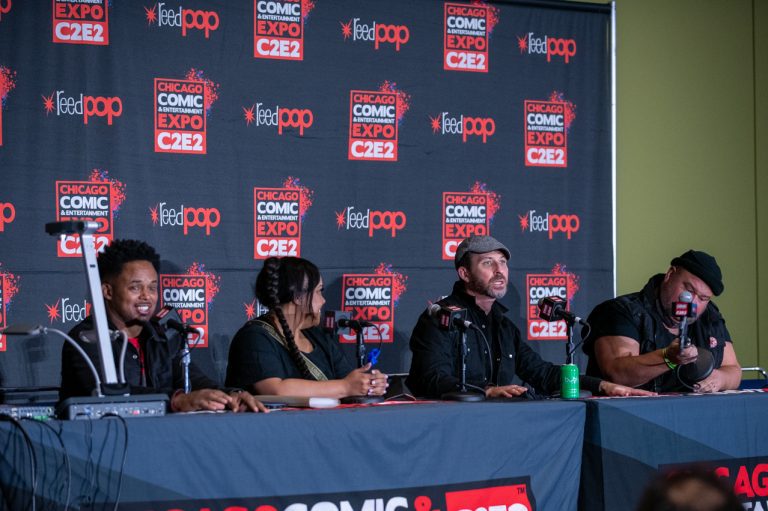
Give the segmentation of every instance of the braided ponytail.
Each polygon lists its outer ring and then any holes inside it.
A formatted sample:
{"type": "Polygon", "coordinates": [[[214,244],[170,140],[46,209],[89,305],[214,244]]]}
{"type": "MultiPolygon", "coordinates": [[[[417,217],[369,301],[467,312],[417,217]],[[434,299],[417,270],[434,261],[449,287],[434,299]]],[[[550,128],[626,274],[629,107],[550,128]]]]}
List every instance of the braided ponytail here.
{"type": "Polygon", "coordinates": [[[281,300],[280,292],[281,276],[284,277],[285,269],[281,264],[281,260],[275,257],[271,257],[265,261],[262,272],[266,280],[261,280],[262,274],[257,279],[257,296],[261,302],[269,308],[276,315],[282,329],[285,338],[289,353],[294,362],[299,369],[304,379],[313,380],[315,379],[311,373],[304,358],[295,342],[294,335],[285,317],[284,313],[280,304],[291,300],[281,300]]]}

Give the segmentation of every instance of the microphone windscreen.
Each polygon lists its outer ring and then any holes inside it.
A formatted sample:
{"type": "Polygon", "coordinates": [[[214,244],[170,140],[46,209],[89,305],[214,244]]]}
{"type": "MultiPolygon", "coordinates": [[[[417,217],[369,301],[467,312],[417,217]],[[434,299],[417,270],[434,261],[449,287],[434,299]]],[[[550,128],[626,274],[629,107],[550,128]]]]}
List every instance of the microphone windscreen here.
{"type": "Polygon", "coordinates": [[[172,322],[183,323],[178,313],[175,308],[166,305],[163,307],[155,314],[151,317],[149,322],[152,328],[157,335],[162,338],[168,338],[168,329],[173,327],[169,324],[172,322]]]}
{"type": "Polygon", "coordinates": [[[349,328],[342,327],[338,322],[343,319],[349,320],[351,313],[347,311],[325,311],[323,321],[323,329],[327,332],[333,334],[338,330],[339,335],[350,335],[349,328]]]}
{"type": "Polygon", "coordinates": [[[433,316],[433,317],[442,310],[442,308],[439,304],[435,303],[432,303],[427,309],[428,315],[433,316]]]}
{"type": "Polygon", "coordinates": [[[714,359],[710,351],[703,349],[698,349],[698,356],[696,361],[688,364],[677,366],[678,376],[682,382],[691,387],[696,383],[705,379],[711,374],[714,369],[714,359]]]}

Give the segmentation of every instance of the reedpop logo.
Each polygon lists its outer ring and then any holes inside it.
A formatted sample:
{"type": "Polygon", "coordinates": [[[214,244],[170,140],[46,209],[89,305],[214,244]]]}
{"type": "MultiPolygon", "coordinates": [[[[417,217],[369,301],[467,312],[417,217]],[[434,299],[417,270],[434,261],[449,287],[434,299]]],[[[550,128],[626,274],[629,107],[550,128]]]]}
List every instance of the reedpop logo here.
{"type": "Polygon", "coordinates": [[[481,137],[484,145],[488,138],[494,135],[496,128],[496,124],[494,118],[471,117],[460,114],[458,118],[449,116],[449,112],[443,112],[434,118],[430,116],[430,124],[434,134],[448,135],[461,135],[463,143],[466,143],[468,137],[474,136],[481,137]]]}
{"type": "Polygon", "coordinates": [[[314,115],[311,109],[289,108],[281,107],[277,105],[273,108],[266,107],[262,102],[255,103],[249,108],[243,107],[244,117],[247,126],[253,124],[257,127],[265,126],[276,127],[279,135],[283,135],[284,130],[288,128],[296,128],[299,132],[299,136],[304,136],[304,130],[312,126],[314,119],[314,115]]]}
{"type": "Polygon", "coordinates": [[[547,232],[550,240],[553,239],[554,234],[560,232],[564,233],[569,241],[573,234],[579,231],[581,223],[578,215],[572,214],[569,215],[565,214],[553,214],[546,212],[542,214],[537,214],[536,210],[530,210],[522,215],[518,215],[520,226],[522,232],[547,232]]]}
{"type": "Polygon", "coordinates": [[[521,54],[533,54],[546,55],[547,62],[551,62],[552,58],[558,56],[563,57],[565,63],[568,64],[571,58],[576,55],[577,47],[575,39],[556,38],[551,36],[536,37],[533,31],[521,36],[517,36],[518,48],[521,54]]]}
{"type": "Polygon", "coordinates": [[[221,218],[220,211],[216,208],[194,208],[181,205],[177,208],[167,207],[166,202],[161,202],[150,208],[150,216],[153,224],[162,227],[183,227],[184,236],[188,235],[190,229],[194,227],[205,229],[206,236],[210,235],[211,229],[215,228],[220,224],[221,218]]]}
{"type": "Polygon", "coordinates": [[[11,202],[5,203],[0,202],[0,232],[4,232],[6,224],[11,224],[14,220],[16,215],[16,211],[14,206],[11,202]]]}
{"type": "Polygon", "coordinates": [[[0,21],[2,21],[3,15],[7,15],[10,11],[12,7],[12,0],[0,0],[0,21]]]}
{"type": "Polygon", "coordinates": [[[83,298],[82,302],[74,300],[70,297],[60,297],[53,305],[45,304],[47,311],[47,315],[51,324],[59,320],[62,324],[71,323],[78,323],[86,319],[91,312],[91,304],[83,298]]]}
{"type": "Polygon", "coordinates": [[[106,117],[107,124],[111,126],[114,118],[120,117],[123,111],[123,105],[120,97],[110,97],[85,95],[81,93],[75,96],[70,96],[66,95],[64,90],[56,90],[48,96],[42,95],[44,108],[47,116],[55,110],[57,116],[82,116],[84,125],[88,125],[89,117],[106,117]]]}
{"type": "Polygon", "coordinates": [[[349,206],[339,212],[336,212],[336,221],[337,229],[345,228],[345,230],[356,229],[364,229],[368,230],[368,236],[372,238],[375,231],[382,229],[386,232],[389,231],[391,237],[396,237],[397,232],[405,228],[408,219],[403,211],[381,211],[368,209],[356,211],[354,206],[349,206]]]}
{"type": "Polygon", "coordinates": [[[146,20],[149,25],[157,24],[158,28],[168,27],[181,29],[182,37],[186,37],[189,30],[202,30],[207,40],[211,32],[216,31],[220,24],[219,14],[214,11],[208,11],[189,9],[184,9],[181,5],[176,9],[166,8],[166,3],[161,2],[155,4],[150,8],[144,7],[146,20]]]}
{"type": "Polygon", "coordinates": [[[408,27],[404,25],[398,25],[379,23],[373,20],[370,24],[361,22],[360,18],[353,18],[346,23],[340,22],[342,29],[342,34],[345,41],[350,39],[354,42],[359,41],[374,42],[374,50],[379,50],[382,45],[386,43],[390,43],[395,45],[395,51],[399,52],[401,45],[405,45],[410,40],[410,31],[408,27]]]}

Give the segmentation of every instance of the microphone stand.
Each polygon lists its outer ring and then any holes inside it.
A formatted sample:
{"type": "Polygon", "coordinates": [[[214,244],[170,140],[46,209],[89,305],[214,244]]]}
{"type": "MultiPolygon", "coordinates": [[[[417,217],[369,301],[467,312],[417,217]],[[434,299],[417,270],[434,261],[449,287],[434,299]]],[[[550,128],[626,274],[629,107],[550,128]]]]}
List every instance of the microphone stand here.
{"type": "MultiPolygon", "coordinates": [[[[356,336],[357,363],[357,367],[362,369],[365,365],[366,348],[364,342],[364,329],[361,324],[356,328],[354,328],[356,336]]],[[[385,399],[381,396],[375,396],[362,395],[358,396],[346,396],[339,401],[343,404],[370,404],[382,402],[385,399]]]]}
{"type": "MultiPolygon", "coordinates": [[[[699,350],[697,346],[698,352],[698,356],[695,362],[690,362],[684,365],[678,365],[674,370],[675,376],[681,384],[690,390],[694,390],[694,385],[710,376],[714,368],[714,358],[711,352],[703,348],[699,350]]],[[[691,345],[692,341],[691,337],[687,335],[688,327],[688,316],[692,304],[688,303],[689,310],[681,320],[678,334],[681,351],[691,345]]]]}
{"type": "MultiPolygon", "coordinates": [[[[188,333],[184,332],[181,332],[182,339],[181,360],[182,368],[184,393],[188,395],[191,391],[190,372],[191,355],[191,351],[189,347],[188,337],[188,333]]],[[[196,329],[198,335],[203,336],[201,330],[196,329]]]]}
{"type": "Polygon", "coordinates": [[[460,379],[459,390],[446,393],[440,397],[444,400],[450,400],[466,402],[477,402],[486,400],[484,393],[473,392],[467,391],[466,374],[466,362],[468,350],[467,346],[466,337],[467,326],[460,324],[455,324],[461,333],[461,340],[459,345],[460,363],[460,379]]]}
{"type": "Polygon", "coordinates": [[[364,329],[361,325],[360,327],[355,329],[356,335],[356,342],[357,358],[358,368],[365,366],[366,348],[364,342],[364,337],[363,333],[364,329]]]}
{"type": "Polygon", "coordinates": [[[573,341],[573,323],[565,318],[566,326],[567,339],[566,346],[566,364],[574,364],[574,350],[575,352],[573,341]]]}

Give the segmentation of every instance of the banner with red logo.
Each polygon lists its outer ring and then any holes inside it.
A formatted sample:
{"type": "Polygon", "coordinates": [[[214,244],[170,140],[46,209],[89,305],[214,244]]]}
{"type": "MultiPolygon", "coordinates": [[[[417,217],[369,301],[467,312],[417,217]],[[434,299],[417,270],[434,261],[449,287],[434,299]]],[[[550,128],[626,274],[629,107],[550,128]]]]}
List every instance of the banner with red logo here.
{"type": "Polygon", "coordinates": [[[497,19],[495,7],[491,7],[480,2],[476,2],[470,5],[455,3],[444,3],[444,69],[454,71],[489,72],[489,57],[489,35],[497,19]]]}
{"type": "MultiPolygon", "coordinates": [[[[100,252],[113,240],[113,221],[111,199],[111,187],[109,183],[101,183],[70,181],[56,181],[56,204],[57,210],[56,221],[84,220],[97,222],[100,226],[94,235],[95,249],[100,252]]],[[[59,257],[82,257],[82,248],[80,244],[79,236],[70,234],[62,237],[57,245],[57,252],[59,257]]]]}
{"type": "Polygon", "coordinates": [[[300,0],[254,0],[254,58],[289,60],[303,60],[304,52],[304,21],[310,10],[314,7],[314,3],[300,0]]]}
{"type": "Polygon", "coordinates": [[[76,0],[53,0],[52,20],[53,30],[53,42],[86,45],[109,45],[109,13],[108,0],[98,0],[83,2],[76,0]]]}
{"type": "MultiPolygon", "coordinates": [[[[161,254],[161,304],[175,305],[186,321],[204,331],[191,356],[209,375],[222,379],[231,338],[244,322],[266,311],[253,295],[255,279],[266,258],[292,256],[309,258],[322,272],[326,310],[344,311],[375,326],[365,328],[364,338],[371,348],[381,342],[380,370],[393,374],[410,370],[409,337],[418,317],[429,304],[449,293],[457,277],[453,260],[459,243],[470,234],[491,234],[511,248],[508,293],[500,300],[533,349],[552,362],[564,362],[564,325],[538,319],[535,304],[548,293],[567,296],[569,310],[583,317],[613,293],[613,267],[609,21],[610,9],[602,4],[571,10],[567,4],[541,7],[524,2],[440,0],[407,1],[249,0],[245,2],[62,0],[27,2],[0,0],[0,248],[0,258],[25,285],[5,315],[10,323],[57,325],[68,330],[90,311],[78,236],[46,236],[43,224],[58,220],[96,220],[96,249],[123,238],[146,240],[161,254]]],[[[0,370],[8,385],[58,386],[60,340],[49,340],[30,356],[13,342],[0,358],[0,370]]],[[[337,336],[342,350],[354,359],[354,338],[337,336]]]]}
{"type": "MultiPolygon", "coordinates": [[[[395,275],[371,274],[346,274],[343,276],[341,309],[350,313],[350,320],[370,322],[372,326],[364,328],[363,334],[366,341],[393,342],[394,325],[395,275]]],[[[356,333],[340,334],[340,341],[348,343],[356,342],[356,333]]]]}
{"type": "Polygon", "coordinates": [[[639,502],[645,490],[661,478],[676,474],[682,476],[675,486],[667,486],[668,489],[695,485],[717,496],[721,492],[700,477],[702,473],[709,472],[720,478],[725,487],[733,492],[746,510],[768,509],[768,440],[763,426],[768,420],[768,392],[760,388],[707,394],[667,395],[648,400],[605,398],[589,399],[586,403],[587,414],[580,494],[580,508],[598,511],[607,511],[625,508],[627,502],[639,502]],[[714,412],[725,419],[715,429],[708,419],[714,412]],[[642,441],[627,441],[628,438],[642,438],[642,441]],[[685,477],[686,472],[696,474],[691,478],[685,477]]]}
{"type": "Polygon", "coordinates": [[[290,189],[254,188],[254,259],[265,259],[269,257],[283,257],[287,256],[300,257],[301,243],[301,192],[296,189],[290,189]]]}
{"type": "MultiPolygon", "coordinates": [[[[768,504],[768,455],[758,457],[744,457],[699,461],[694,465],[701,470],[707,470],[718,476],[726,485],[742,502],[744,509],[758,510],[765,509],[768,504]]],[[[690,470],[691,463],[674,463],[659,466],[659,473],[672,475],[679,471],[690,470]]]]}
{"type": "Polygon", "coordinates": [[[356,91],[352,90],[350,96],[349,160],[397,161],[398,135],[397,124],[398,114],[396,93],[380,92],[356,91]]]}
{"type": "Polygon", "coordinates": [[[166,152],[200,154],[206,154],[206,118],[205,111],[206,83],[202,82],[187,80],[155,79],[155,152],[166,152]]]}
{"type": "MultiPolygon", "coordinates": [[[[3,144],[3,108],[9,94],[15,87],[15,83],[16,73],[7,67],[0,64],[0,146],[4,145],[3,144]]],[[[2,14],[2,7],[0,7],[0,17],[2,14]]],[[[10,4],[7,9],[10,10],[10,4]]]]}
{"type": "Polygon", "coordinates": [[[6,203],[0,203],[0,232],[4,232],[7,225],[11,224],[15,219],[16,215],[16,211],[15,207],[12,203],[8,202],[6,203]]]}
{"type": "Polygon", "coordinates": [[[207,347],[209,343],[209,329],[208,324],[209,306],[213,301],[219,290],[220,277],[204,270],[204,265],[197,263],[192,264],[185,274],[177,275],[160,273],[159,281],[160,307],[169,306],[175,308],[182,321],[198,331],[199,335],[190,335],[188,340],[190,345],[196,347],[207,347]]]}
{"type": "Polygon", "coordinates": [[[144,7],[145,17],[146,21],[149,26],[155,26],[164,30],[169,29],[180,31],[182,37],[186,37],[195,33],[200,33],[204,35],[205,39],[209,39],[212,33],[218,29],[220,24],[220,18],[217,11],[209,10],[199,10],[184,8],[180,5],[171,7],[171,2],[154,3],[151,7],[144,7]]]}
{"type": "MultiPolygon", "coordinates": [[[[47,95],[41,95],[46,116],[55,113],[56,117],[63,116],[72,116],[81,117],[84,125],[89,125],[89,118],[96,117],[106,117],[106,125],[112,125],[114,120],[122,115],[123,105],[120,97],[93,96],[82,93],[72,96],[65,90],[56,90],[47,95]]],[[[92,126],[95,119],[91,119],[92,126]]]]}
{"type": "MultiPolygon", "coordinates": [[[[5,295],[4,291],[5,283],[5,274],[0,274],[0,328],[4,328],[7,326],[6,321],[6,316],[5,295]]],[[[2,334],[0,334],[0,351],[6,351],[5,340],[5,336],[2,334]]]]}
{"type": "MultiPolygon", "coordinates": [[[[4,268],[2,262],[0,262],[0,330],[9,325],[8,314],[11,302],[14,297],[19,291],[19,277],[4,268]]],[[[7,339],[6,335],[0,334],[0,352],[6,351],[7,347],[6,345],[7,339]]]]}

